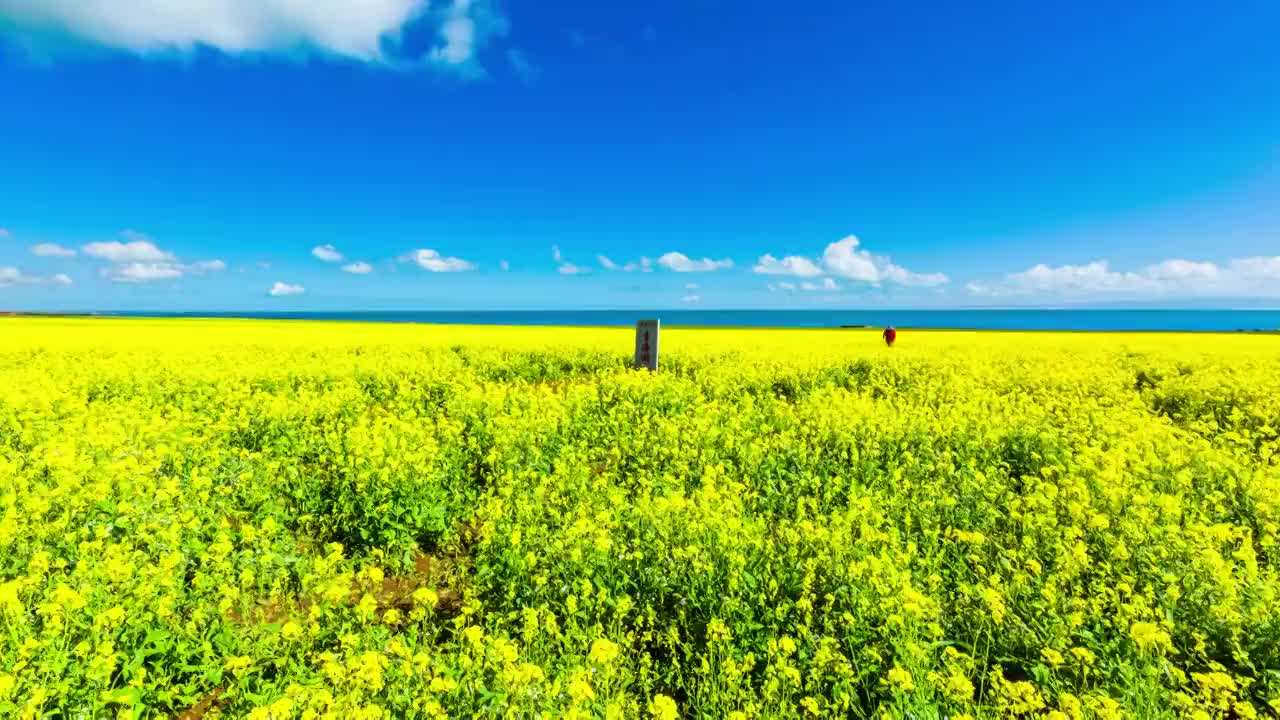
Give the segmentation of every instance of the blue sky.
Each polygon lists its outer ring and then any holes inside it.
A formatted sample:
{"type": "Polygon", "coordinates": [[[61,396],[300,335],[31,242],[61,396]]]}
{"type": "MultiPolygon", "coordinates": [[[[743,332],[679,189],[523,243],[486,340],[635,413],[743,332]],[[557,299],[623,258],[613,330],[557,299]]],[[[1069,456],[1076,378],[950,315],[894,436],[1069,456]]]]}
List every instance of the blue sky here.
{"type": "Polygon", "coordinates": [[[907,3],[645,2],[342,0],[171,0],[157,9],[140,0],[0,0],[0,308],[42,310],[339,310],[343,309],[933,307],[1089,304],[1280,305],[1280,6],[1273,2],[1205,3],[907,3]]]}

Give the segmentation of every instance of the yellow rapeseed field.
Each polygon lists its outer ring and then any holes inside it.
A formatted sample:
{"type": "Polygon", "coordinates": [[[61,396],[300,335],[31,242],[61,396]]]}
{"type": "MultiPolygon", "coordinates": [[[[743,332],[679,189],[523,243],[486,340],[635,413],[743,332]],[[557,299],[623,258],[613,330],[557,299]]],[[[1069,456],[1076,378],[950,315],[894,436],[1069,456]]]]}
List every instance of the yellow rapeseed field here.
{"type": "Polygon", "coordinates": [[[486,716],[580,718],[1254,718],[1280,714],[1280,336],[903,332],[891,350],[871,331],[664,330],[660,374],[629,370],[632,333],[625,329],[490,328],[263,321],[0,318],[0,717],[438,718],[486,716]]]}

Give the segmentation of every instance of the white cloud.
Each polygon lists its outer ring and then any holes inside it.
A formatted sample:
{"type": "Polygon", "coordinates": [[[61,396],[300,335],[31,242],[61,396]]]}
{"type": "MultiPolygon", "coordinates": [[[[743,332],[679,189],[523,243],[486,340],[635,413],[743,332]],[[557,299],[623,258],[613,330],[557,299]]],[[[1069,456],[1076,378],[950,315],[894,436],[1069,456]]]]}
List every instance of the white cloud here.
{"type": "Polygon", "coordinates": [[[680,298],[681,302],[688,303],[697,303],[701,301],[701,296],[697,295],[687,295],[680,298]]]}
{"type": "MultiPolygon", "coordinates": [[[[841,287],[831,278],[822,278],[821,282],[813,281],[804,281],[797,284],[786,281],[767,284],[769,292],[794,292],[798,290],[809,292],[817,292],[821,291],[838,292],[841,287]]],[[[828,301],[838,299],[833,296],[824,296],[821,300],[828,301]]]]}
{"type": "Polygon", "coordinates": [[[313,248],[311,254],[318,259],[324,262],[341,262],[344,258],[343,254],[336,249],[332,244],[324,244],[313,248]]]}
{"type": "Polygon", "coordinates": [[[875,285],[887,282],[905,286],[922,287],[936,287],[950,282],[948,276],[942,273],[916,273],[893,263],[886,257],[877,256],[859,247],[861,241],[855,236],[851,235],[826,246],[823,255],[823,265],[828,273],[848,279],[875,285]]]}
{"type": "Polygon", "coordinates": [[[573,263],[566,260],[558,245],[552,245],[552,256],[554,261],[558,266],[558,272],[563,275],[584,275],[590,273],[590,269],[573,263]]]}
{"type": "Polygon", "coordinates": [[[226,266],[225,262],[219,259],[199,261],[186,265],[178,266],[181,271],[199,275],[208,272],[216,272],[225,270],[226,266]]]}
{"type": "Polygon", "coordinates": [[[214,47],[228,53],[286,51],[300,46],[364,60],[382,59],[382,39],[392,35],[427,6],[426,0],[363,0],[357,4],[343,0],[171,0],[156,2],[143,0],[0,0],[0,16],[26,26],[59,30],[97,44],[144,53],[171,50],[189,51],[199,44],[214,47]]]}
{"type": "Polygon", "coordinates": [[[185,274],[202,275],[206,273],[226,270],[225,262],[218,259],[198,261],[186,264],[179,262],[173,253],[159,248],[147,235],[127,229],[120,234],[123,241],[94,242],[83,245],[80,250],[87,256],[108,261],[113,264],[102,270],[102,274],[112,281],[126,283],[138,283],[179,278],[185,274]]]}
{"type": "Polygon", "coordinates": [[[852,235],[830,244],[824,250],[823,261],[827,270],[835,275],[862,282],[875,283],[880,282],[880,272],[869,252],[862,250],[858,250],[859,240],[852,235]]]}
{"type": "Polygon", "coordinates": [[[1280,257],[1252,257],[1232,260],[1224,266],[1209,262],[1199,262],[1178,258],[1166,260],[1131,271],[1113,270],[1107,260],[1096,260],[1085,264],[1053,266],[1041,263],[1023,271],[1012,273],[995,282],[973,282],[965,286],[969,293],[981,297],[1034,297],[1047,300],[1058,298],[1075,299],[1100,299],[1131,298],[1280,296],[1280,257]]]}
{"type": "Polygon", "coordinates": [[[812,277],[822,275],[823,271],[817,264],[807,258],[799,256],[789,256],[779,259],[770,254],[762,255],[753,268],[753,272],[758,274],[785,275],[801,277],[812,277]]]}
{"type": "Polygon", "coordinates": [[[711,272],[721,269],[731,268],[733,264],[731,259],[715,260],[709,258],[693,259],[679,252],[669,252],[659,257],[657,263],[672,271],[684,273],[697,272],[711,272]]]}
{"type": "Polygon", "coordinates": [[[141,263],[173,262],[175,258],[172,253],[160,249],[146,236],[133,231],[126,231],[120,234],[126,241],[93,242],[82,246],[81,250],[85,255],[118,263],[136,262],[141,263]]]}
{"type": "Polygon", "coordinates": [[[1148,267],[1144,274],[1154,280],[1169,280],[1173,281],[1190,280],[1213,280],[1219,276],[1219,269],[1214,263],[1194,262],[1182,259],[1169,259],[1148,267]]]}
{"type": "Polygon", "coordinates": [[[433,59],[446,64],[455,65],[464,63],[470,60],[474,50],[475,34],[475,24],[472,19],[463,15],[447,19],[440,29],[440,36],[444,44],[434,49],[432,53],[433,59]]]}
{"type": "Polygon", "coordinates": [[[345,272],[355,274],[367,274],[371,273],[373,268],[368,262],[359,261],[342,266],[342,270],[345,272]]]}
{"type": "MultiPolygon", "coordinates": [[[[427,59],[438,66],[464,74],[475,76],[485,74],[476,61],[477,54],[493,37],[507,34],[508,26],[506,19],[496,11],[488,0],[454,0],[438,12],[433,10],[433,16],[438,22],[437,36],[440,42],[427,54],[427,59]]],[[[507,53],[507,59],[515,72],[528,82],[532,80],[539,71],[527,58],[514,49],[507,53]]]]}
{"type": "Polygon", "coordinates": [[[29,275],[14,267],[0,267],[0,288],[18,285],[40,285],[44,284],[65,286],[73,284],[72,279],[65,274],[60,273],[51,277],[45,277],[29,275]]]}
{"type": "Polygon", "coordinates": [[[261,269],[268,269],[271,267],[271,263],[267,262],[256,262],[256,266],[261,269]]]}
{"type": "Polygon", "coordinates": [[[625,264],[621,269],[625,272],[653,272],[653,262],[650,258],[642,256],[638,261],[625,264]]]}
{"type": "Polygon", "coordinates": [[[889,281],[905,286],[922,287],[936,287],[949,283],[949,277],[942,273],[916,273],[887,261],[881,269],[882,276],[889,281]]]}
{"type": "Polygon", "coordinates": [[[42,257],[72,257],[77,254],[75,250],[71,248],[64,247],[54,243],[40,243],[31,247],[30,250],[34,255],[42,257]]]}
{"type": "MultiPolygon", "coordinates": [[[[488,0],[324,0],[0,0],[0,25],[11,24],[41,33],[52,31],[89,43],[146,55],[188,53],[203,45],[231,54],[281,53],[286,55],[327,54],[394,67],[415,68],[426,64],[474,75],[483,74],[476,61],[477,54],[494,37],[506,34],[509,24],[488,0]],[[404,38],[406,27],[417,31],[420,26],[433,31],[438,39],[434,46],[410,56],[404,38]]],[[[526,60],[523,73],[534,73],[537,69],[526,60]]],[[[514,68],[518,60],[508,57],[514,68]]]]}
{"type": "Polygon", "coordinates": [[[619,267],[616,263],[606,256],[602,255],[597,256],[598,261],[603,268],[609,270],[618,270],[619,267]]]}
{"type": "Polygon", "coordinates": [[[1116,272],[1111,270],[1107,261],[1099,260],[1082,265],[1067,265],[1052,267],[1042,263],[1023,271],[1009,274],[1006,278],[1005,289],[1014,294],[1027,293],[1116,293],[1125,294],[1158,290],[1159,282],[1136,272],[1116,272]]]}
{"type": "Polygon", "coordinates": [[[501,270],[505,272],[505,271],[509,271],[510,267],[510,263],[505,259],[500,261],[499,265],[501,270]]]}
{"type": "Polygon", "coordinates": [[[0,267],[0,287],[6,287],[18,284],[30,284],[36,282],[37,279],[24,274],[18,269],[14,267],[0,267]]]}
{"type": "Polygon", "coordinates": [[[1280,281],[1280,256],[1272,257],[1255,257],[1232,260],[1229,266],[1230,273],[1237,277],[1249,280],[1274,281],[1280,281]]]}
{"type": "Polygon", "coordinates": [[[688,283],[685,285],[685,289],[690,290],[697,290],[701,287],[696,283],[688,283]]]}
{"type": "Polygon", "coordinates": [[[198,275],[226,270],[224,261],[215,259],[185,264],[173,262],[136,262],[116,263],[102,270],[103,275],[114,282],[129,283],[141,283],[180,278],[187,274],[198,275]]]}
{"type": "MultiPolygon", "coordinates": [[[[226,266],[222,260],[205,260],[187,264],[179,263],[173,253],[159,248],[147,235],[131,230],[121,232],[122,241],[113,241],[89,243],[81,247],[81,251],[88,256],[108,261],[114,264],[103,270],[103,275],[116,282],[135,283],[177,278],[189,273],[197,275],[225,270],[226,266]]],[[[65,252],[75,252],[64,248],[65,252]]]]}
{"type": "Polygon", "coordinates": [[[305,293],[305,288],[300,285],[276,281],[268,291],[269,295],[278,297],[283,296],[299,295],[305,293]]]}
{"type": "Polygon", "coordinates": [[[172,263],[131,262],[112,266],[103,271],[104,275],[113,281],[124,283],[139,283],[179,278],[184,274],[181,267],[172,263]]]}
{"type": "Polygon", "coordinates": [[[472,263],[460,258],[443,256],[437,251],[433,249],[418,249],[410,252],[406,257],[407,260],[413,262],[423,269],[433,272],[461,272],[474,270],[476,266],[472,263]]]}
{"type": "Polygon", "coordinates": [[[0,239],[8,239],[11,235],[10,231],[4,228],[0,228],[0,239]]]}

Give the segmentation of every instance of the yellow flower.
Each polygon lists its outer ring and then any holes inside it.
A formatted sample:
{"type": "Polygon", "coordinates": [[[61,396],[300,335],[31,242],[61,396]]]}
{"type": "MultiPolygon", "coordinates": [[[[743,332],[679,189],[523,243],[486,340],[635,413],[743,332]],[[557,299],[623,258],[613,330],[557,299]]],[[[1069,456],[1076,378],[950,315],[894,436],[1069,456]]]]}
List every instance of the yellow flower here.
{"type": "Polygon", "coordinates": [[[1249,702],[1235,702],[1232,706],[1232,710],[1236,716],[1244,720],[1252,720],[1257,717],[1257,712],[1249,702]]]}
{"type": "Polygon", "coordinates": [[[237,677],[241,677],[253,664],[253,659],[248,656],[234,656],[224,661],[224,668],[237,677]]]}
{"type": "Polygon", "coordinates": [[[590,649],[589,656],[592,662],[602,665],[607,665],[617,658],[619,654],[618,646],[614,643],[607,639],[601,638],[593,641],[590,649]]]}
{"type": "Polygon", "coordinates": [[[959,703],[972,702],[974,691],[974,687],[969,678],[957,671],[952,670],[946,677],[943,689],[947,697],[953,701],[959,703]]]}
{"type": "Polygon", "coordinates": [[[437,693],[446,693],[456,689],[457,683],[451,679],[438,675],[433,677],[429,685],[430,691],[437,693]]]}
{"type": "Polygon", "coordinates": [[[1058,697],[1058,707],[1072,720],[1080,720],[1083,716],[1083,707],[1079,698],[1072,694],[1068,693],[1064,693],[1058,697]]]}
{"type": "Polygon", "coordinates": [[[983,589],[982,594],[982,598],[987,607],[993,621],[998,625],[1002,624],[1007,611],[1003,597],[999,591],[994,588],[988,587],[983,589]]]}
{"type": "Polygon", "coordinates": [[[777,643],[779,650],[784,657],[788,657],[796,652],[796,645],[793,639],[788,636],[783,636],[777,643]]]}
{"type": "Polygon", "coordinates": [[[398,636],[392,638],[387,644],[387,652],[402,659],[407,659],[412,655],[412,651],[404,643],[398,636]]]}
{"type": "Polygon", "coordinates": [[[120,624],[126,616],[126,612],[121,606],[113,606],[106,611],[100,616],[107,627],[114,627],[120,624]]]}
{"type": "Polygon", "coordinates": [[[530,663],[522,663],[518,665],[512,666],[504,672],[504,677],[509,685],[518,686],[526,685],[544,680],[545,676],[540,666],[530,663]]]}
{"type": "Polygon", "coordinates": [[[896,665],[888,671],[886,679],[889,684],[899,690],[906,692],[912,692],[915,688],[913,679],[910,672],[896,665]]]}
{"type": "Polygon", "coordinates": [[[1139,622],[1131,625],[1129,631],[1130,636],[1141,649],[1148,650],[1168,645],[1170,641],[1170,635],[1155,624],[1147,622],[1139,622]]]}
{"type": "Polygon", "coordinates": [[[273,720],[285,720],[293,715],[294,708],[294,704],[289,698],[281,698],[269,706],[273,720]]]}
{"type": "Polygon", "coordinates": [[[676,702],[671,698],[662,694],[658,694],[653,697],[648,705],[648,709],[650,716],[659,720],[675,720],[678,716],[678,708],[676,702]]]}
{"type": "Polygon", "coordinates": [[[1045,648],[1041,650],[1040,655],[1045,662],[1052,666],[1057,666],[1063,664],[1065,660],[1060,652],[1051,648],[1045,648]]]}
{"type": "Polygon", "coordinates": [[[378,602],[370,593],[365,593],[361,598],[357,606],[357,611],[360,617],[366,620],[371,620],[376,613],[378,602]]]}
{"type": "Polygon", "coordinates": [[[413,594],[413,601],[417,606],[428,609],[434,609],[438,603],[438,595],[433,589],[425,588],[418,588],[413,594]]]}
{"type": "Polygon", "coordinates": [[[0,610],[14,614],[20,614],[23,610],[23,606],[19,598],[18,593],[22,586],[21,581],[15,580],[0,584],[0,610]]]}
{"type": "Polygon", "coordinates": [[[348,672],[356,679],[363,683],[371,690],[376,691],[381,690],[384,684],[383,672],[388,664],[387,658],[379,653],[370,651],[364,653],[348,662],[348,672]]]}
{"type": "Polygon", "coordinates": [[[301,627],[293,621],[288,621],[281,627],[281,637],[286,640],[294,640],[300,637],[302,633],[301,627]]]}
{"type": "Polygon", "coordinates": [[[581,703],[595,698],[595,694],[585,673],[577,672],[570,681],[569,686],[569,693],[572,699],[577,703],[581,703]]]}
{"type": "Polygon", "coordinates": [[[1070,650],[1070,653],[1077,662],[1084,666],[1092,666],[1096,661],[1096,656],[1089,649],[1081,647],[1075,647],[1070,650]]]}
{"type": "Polygon", "coordinates": [[[61,606],[64,610],[71,611],[83,609],[87,603],[83,596],[65,585],[59,585],[53,590],[52,597],[53,602],[61,606]]]}
{"type": "Polygon", "coordinates": [[[47,572],[50,566],[51,555],[45,550],[41,550],[34,553],[28,564],[29,570],[36,575],[42,575],[47,572]]]}

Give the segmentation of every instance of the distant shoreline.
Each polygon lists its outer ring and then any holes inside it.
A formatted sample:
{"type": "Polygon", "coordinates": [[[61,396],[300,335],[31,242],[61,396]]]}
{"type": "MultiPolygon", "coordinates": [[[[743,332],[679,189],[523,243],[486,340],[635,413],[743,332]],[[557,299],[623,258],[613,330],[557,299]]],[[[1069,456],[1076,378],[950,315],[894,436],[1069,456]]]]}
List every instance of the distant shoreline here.
{"type": "MultiPolygon", "coordinates": [[[[678,315],[699,316],[721,316],[728,314],[770,316],[830,314],[831,324],[788,324],[709,322],[668,322],[667,327],[673,330],[789,330],[866,331],[879,330],[883,325],[860,323],[838,323],[839,317],[857,313],[877,313],[891,316],[949,314],[1035,315],[1041,313],[1082,313],[1101,316],[1133,314],[1225,314],[1262,312],[1280,315],[1280,311],[1264,310],[1113,310],[954,310],[928,311],[816,311],[794,310],[760,311],[628,311],[402,311],[338,313],[189,313],[0,311],[0,318],[64,319],[245,320],[444,325],[492,327],[614,329],[630,329],[631,318],[678,315]],[[619,322],[523,321],[527,317],[539,316],[561,320],[571,319],[574,315],[585,317],[604,315],[619,316],[619,322]]],[[[929,324],[914,325],[909,322],[892,322],[900,330],[915,332],[1124,334],[1264,335],[1280,335],[1280,321],[1275,328],[1243,327],[1170,328],[1114,327],[1001,327],[997,326],[929,324]]]]}

